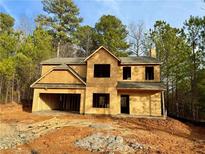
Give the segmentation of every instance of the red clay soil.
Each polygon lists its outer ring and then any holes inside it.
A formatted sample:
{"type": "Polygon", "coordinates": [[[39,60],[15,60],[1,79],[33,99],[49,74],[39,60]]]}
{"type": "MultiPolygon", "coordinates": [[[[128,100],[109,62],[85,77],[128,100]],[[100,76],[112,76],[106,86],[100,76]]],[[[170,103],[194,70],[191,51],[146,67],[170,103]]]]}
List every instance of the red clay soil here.
{"type": "MultiPolygon", "coordinates": [[[[93,120],[97,122],[113,124],[117,127],[114,131],[110,131],[109,133],[117,134],[122,136],[128,139],[135,139],[139,143],[148,145],[152,148],[146,153],[183,153],[188,154],[201,153],[205,153],[205,128],[193,125],[188,123],[184,123],[174,119],[170,118],[166,120],[154,119],[145,119],[133,118],[129,117],[125,118],[102,116],[82,115],[70,114],[60,116],[57,118],[70,119],[78,119],[79,121],[85,119],[93,120]]],[[[65,127],[49,133],[38,138],[34,140],[27,144],[17,146],[16,148],[4,150],[0,151],[1,154],[7,154],[14,153],[27,154],[32,152],[36,152],[42,154],[55,154],[78,153],[76,154],[92,153],[90,152],[79,148],[74,145],[74,142],[78,139],[82,138],[93,133],[96,133],[96,129],[89,127],[65,127]]],[[[49,119],[53,117],[52,115],[44,115],[34,114],[27,112],[23,111],[21,106],[14,103],[4,105],[0,105],[0,121],[8,124],[13,123],[33,123],[49,119]]],[[[138,153],[143,153],[139,151],[138,153]]]]}

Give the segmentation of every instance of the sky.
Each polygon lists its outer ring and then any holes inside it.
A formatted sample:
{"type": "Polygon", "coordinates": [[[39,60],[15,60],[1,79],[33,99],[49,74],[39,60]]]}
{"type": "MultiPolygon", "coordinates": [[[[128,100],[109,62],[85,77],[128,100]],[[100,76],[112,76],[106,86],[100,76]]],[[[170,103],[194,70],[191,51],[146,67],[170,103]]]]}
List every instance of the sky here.
{"type": "MultiPolygon", "coordinates": [[[[80,10],[80,15],[83,19],[82,25],[87,25],[94,26],[96,22],[98,22],[100,17],[105,14],[109,14],[117,16],[122,22],[126,25],[133,23],[143,22],[146,28],[152,28],[156,20],[164,20],[173,26],[179,28],[183,26],[183,22],[188,19],[190,15],[195,16],[205,16],[205,3],[201,0],[74,0],[74,2],[80,10]]],[[[44,13],[42,4],[40,0],[0,0],[0,12],[5,12],[9,14],[16,19],[15,26],[16,28],[21,24],[23,19],[29,20],[29,25],[34,25],[34,20],[38,14],[44,13]]]]}

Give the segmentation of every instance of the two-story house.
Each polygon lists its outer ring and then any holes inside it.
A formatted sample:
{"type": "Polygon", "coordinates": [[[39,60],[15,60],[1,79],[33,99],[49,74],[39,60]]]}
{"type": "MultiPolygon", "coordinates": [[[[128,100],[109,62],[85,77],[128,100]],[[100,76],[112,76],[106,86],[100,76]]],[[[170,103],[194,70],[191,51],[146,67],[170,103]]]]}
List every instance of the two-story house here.
{"type": "MultiPolygon", "coordinates": [[[[108,50],[102,46],[86,58],[53,58],[42,62],[42,74],[40,78],[30,86],[35,89],[34,90],[32,111],[51,110],[59,110],[72,111],[84,114],[109,114],[113,115],[120,114],[128,114],[142,116],[163,116],[164,112],[164,87],[160,80],[160,63],[156,58],[150,57],[117,57],[108,50]]],[[[156,56],[155,50],[151,50],[151,56],[156,56]]]]}

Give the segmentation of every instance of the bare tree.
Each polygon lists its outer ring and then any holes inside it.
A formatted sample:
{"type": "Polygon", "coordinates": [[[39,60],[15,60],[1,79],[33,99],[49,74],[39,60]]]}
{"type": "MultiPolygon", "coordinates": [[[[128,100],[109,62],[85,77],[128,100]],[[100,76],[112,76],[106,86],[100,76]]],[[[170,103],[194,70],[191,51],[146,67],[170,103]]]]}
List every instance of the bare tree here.
{"type": "Polygon", "coordinates": [[[32,22],[28,17],[29,16],[24,15],[20,17],[19,22],[19,26],[16,28],[21,31],[26,35],[32,34],[32,33],[35,28],[35,24],[33,23],[32,22]]]}
{"type": "Polygon", "coordinates": [[[145,29],[144,22],[140,21],[137,23],[131,23],[128,28],[129,28],[129,39],[130,49],[133,55],[134,53],[137,56],[141,55],[143,52],[143,47],[144,37],[144,33],[145,29]]]}
{"type": "Polygon", "coordinates": [[[81,50],[80,47],[79,47],[76,45],[68,42],[60,46],[60,52],[61,50],[60,55],[60,57],[83,57],[84,55],[81,50]]]}

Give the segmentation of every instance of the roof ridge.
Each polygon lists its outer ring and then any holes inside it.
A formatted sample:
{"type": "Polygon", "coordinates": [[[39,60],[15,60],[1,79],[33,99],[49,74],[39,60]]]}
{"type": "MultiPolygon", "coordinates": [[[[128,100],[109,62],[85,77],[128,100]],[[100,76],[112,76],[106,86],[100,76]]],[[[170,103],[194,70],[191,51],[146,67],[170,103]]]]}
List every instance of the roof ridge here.
{"type": "Polygon", "coordinates": [[[122,61],[118,58],[120,57],[118,57],[106,48],[103,46],[101,46],[92,53],[83,60],[86,61],[89,59],[96,53],[101,49],[104,49],[106,51],[117,60],[120,61],[122,61]]]}

